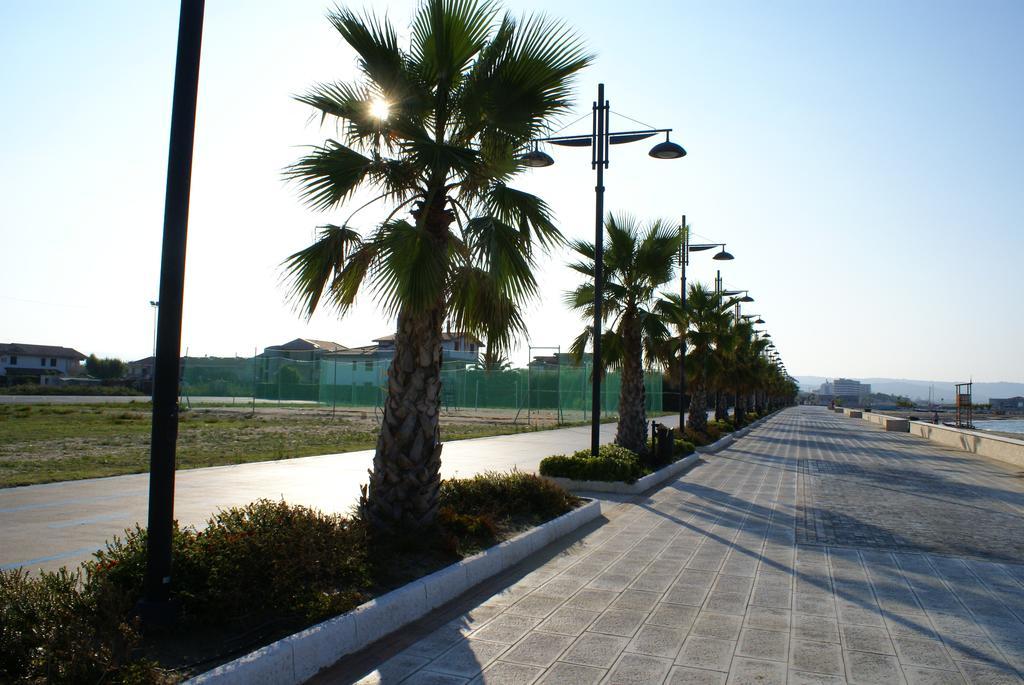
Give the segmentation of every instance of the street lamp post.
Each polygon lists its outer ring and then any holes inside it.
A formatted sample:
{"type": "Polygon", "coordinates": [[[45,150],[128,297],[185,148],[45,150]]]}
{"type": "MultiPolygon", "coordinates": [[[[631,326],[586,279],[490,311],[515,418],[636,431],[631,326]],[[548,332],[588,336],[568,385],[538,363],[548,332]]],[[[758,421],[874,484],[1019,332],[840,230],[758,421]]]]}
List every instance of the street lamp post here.
{"type": "Polygon", "coordinates": [[[153,349],[154,365],[155,363],[157,336],[157,317],[159,302],[160,301],[152,300],[148,302],[153,309],[153,349]]]}
{"type": "MultiPolygon", "coordinates": [[[[681,233],[681,291],[682,315],[685,324],[687,291],[686,278],[686,267],[689,262],[689,252],[706,251],[720,246],[721,251],[714,256],[714,260],[724,261],[734,259],[733,255],[725,250],[725,243],[690,244],[689,239],[689,228],[686,223],[686,216],[683,215],[680,229],[681,233]]],[[[685,369],[686,351],[686,333],[688,328],[688,324],[681,331],[680,341],[679,412],[679,429],[681,433],[685,424],[687,407],[686,396],[686,373],[685,369]]]]}
{"type": "Polygon", "coordinates": [[[668,140],[671,129],[645,129],[610,133],[609,126],[610,106],[604,95],[604,83],[598,84],[598,96],[592,107],[592,134],[547,137],[534,140],[532,149],[520,157],[520,162],[527,167],[546,167],[555,163],[551,156],[538,149],[538,144],[542,142],[567,147],[590,147],[592,154],[592,168],[596,170],[595,205],[595,294],[593,337],[594,369],[593,373],[591,453],[596,456],[599,450],[600,438],[602,352],[601,347],[603,279],[603,259],[604,171],[609,165],[609,145],[621,144],[639,141],[661,133],[665,134],[666,140],[657,144],[649,151],[649,155],[657,159],[677,159],[686,155],[686,151],[679,145],[668,140]]]}
{"type": "Polygon", "coordinates": [[[157,332],[154,368],[146,564],[143,593],[138,610],[145,624],[163,624],[173,620],[174,612],[169,599],[171,580],[171,559],[176,441],[177,435],[181,329],[189,200],[204,7],[204,0],[182,0],[181,4],[171,118],[161,264],[157,332]]]}

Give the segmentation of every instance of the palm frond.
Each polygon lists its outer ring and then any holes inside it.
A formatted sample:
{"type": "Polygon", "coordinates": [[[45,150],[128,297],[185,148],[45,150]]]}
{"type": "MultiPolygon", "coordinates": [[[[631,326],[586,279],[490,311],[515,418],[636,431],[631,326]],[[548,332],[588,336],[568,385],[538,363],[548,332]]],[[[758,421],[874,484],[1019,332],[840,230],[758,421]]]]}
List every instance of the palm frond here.
{"type": "Polygon", "coordinates": [[[522,237],[513,227],[493,217],[477,217],[468,221],[464,228],[464,239],[475,263],[488,272],[502,292],[518,302],[522,302],[536,293],[537,283],[533,273],[534,264],[529,255],[529,250],[522,237]]]}
{"type": "Polygon", "coordinates": [[[568,308],[578,311],[583,316],[589,319],[593,319],[594,309],[595,290],[593,282],[578,285],[575,289],[568,291],[563,294],[563,301],[568,308]]]}
{"type": "Polygon", "coordinates": [[[593,335],[593,326],[587,326],[573,341],[570,345],[569,349],[569,353],[575,364],[579,364],[583,359],[586,350],[586,346],[590,343],[593,335]]]}
{"type": "Polygon", "coordinates": [[[437,178],[445,183],[453,175],[460,176],[473,171],[481,162],[479,151],[473,148],[433,141],[428,138],[411,138],[399,141],[398,146],[407,164],[428,172],[425,176],[437,178]]]}
{"type": "Polygon", "coordinates": [[[486,337],[488,348],[497,352],[506,352],[510,350],[517,336],[527,334],[526,324],[522,317],[520,302],[506,291],[506,285],[486,270],[469,265],[454,269],[452,275],[448,311],[458,330],[486,337]]]}
{"type": "Polygon", "coordinates": [[[338,6],[328,14],[328,19],[342,37],[358,54],[360,67],[372,81],[387,91],[391,91],[402,88],[407,81],[403,56],[398,44],[396,31],[389,23],[368,12],[361,16],[350,9],[338,6]]]}
{"type": "Polygon", "coordinates": [[[364,118],[366,106],[371,97],[370,91],[364,86],[340,82],[314,84],[304,93],[293,96],[295,100],[313,107],[322,113],[321,124],[324,117],[330,115],[342,119],[351,120],[364,118]]]}
{"type": "Polygon", "coordinates": [[[308,318],[312,316],[326,288],[344,269],[346,258],[362,246],[361,235],[350,229],[333,225],[322,226],[318,239],[312,245],[291,255],[282,263],[284,280],[289,283],[289,298],[304,314],[308,318]]]}
{"type": "Polygon", "coordinates": [[[533,194],[513,189],[502,183],[496,183],[488,190],[483,200],[483,204],[488,213],[500,220],[517,228],[528,245],[535,238],[545,249],[563,244],[564,238],[553,222],[551,210],[545,201],[533,194]]]}
{"type": "Polygon", "coordinates": [[[489,36],[497,13],[497,4],[488,0],[423,0],[412,23],[412,56],[419,68],[421,77],[428,82],[444,82],[443,89],[456,82],[473,59],[483,47],[489,36]]]}
{"type": "Polygon", "coordinates": [[[301,197],[314,209],[323,211],[335,207],[352,194],[364,180],[372,163],[371,159],[336,141],[328,139],[322,147],[314,147],[313,151],[285,170],[285,178],[299,184],[301,197]]]}
{"type": "Polygon", "coordinates": [[[658,221],[650,225],[636,248],[635,266],[637,271],[642,274],[649,285],[653,287],[658,287],[665,283],[672,277],[676,264],[676,256],[679,252],[680,246],[678,231],[669,230],[662,222],[658,221]]]}
{"type": "Polygon", "coordinates": [[[400,311],[412,313],[424,313],[441,307],[446,292],[453,236],[439,237],[430,232],[421,230],[406,221],[394,220],[381,226],[372,240],[377,252],[375,268],[371,275],[373,291],[382,310],[389,316],[397,316],[400,311]]]}
{"type": "Polygon", "coordinates": [[[534,15],[518,22],[506,14],[487,52],[483,52],[467,78],[459,98],[467,115],[466,127],[485,136],[494,136],[522,143],[541,134],[549,120],[566,112],[571,108],[575,74],[593,61],[593,56],[587,53],[582,41],[565,23],[540,15],[534,15]]]}

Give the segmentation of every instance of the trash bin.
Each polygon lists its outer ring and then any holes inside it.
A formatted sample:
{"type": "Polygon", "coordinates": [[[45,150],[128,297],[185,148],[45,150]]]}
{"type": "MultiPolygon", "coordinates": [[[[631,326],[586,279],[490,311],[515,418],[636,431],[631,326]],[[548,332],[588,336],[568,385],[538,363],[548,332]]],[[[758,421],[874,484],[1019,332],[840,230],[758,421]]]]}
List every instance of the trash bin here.
{"type": "Polygon", "coordinates": [[[652,467],[659,468],[671,463],[673,455],[675,438],[675,430],[660,423],[654,423],[654,447],[652,457],[652,467]]]}

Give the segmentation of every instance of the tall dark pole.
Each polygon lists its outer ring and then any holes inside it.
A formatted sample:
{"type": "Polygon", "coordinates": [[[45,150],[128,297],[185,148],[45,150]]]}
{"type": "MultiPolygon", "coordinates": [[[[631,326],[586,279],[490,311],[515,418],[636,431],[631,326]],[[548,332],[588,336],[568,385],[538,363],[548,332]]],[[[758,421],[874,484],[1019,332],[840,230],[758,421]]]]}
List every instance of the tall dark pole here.
{"type": "Polygon", "coordinates": [[[689,239],[685,216],[683,214],[681,228],[681,251],[681,291],[682,313],[684,325],[681,325],[680,374],[679,385],[680,389],[679,400],[679,427],[680,433],[684,430],[686,415],[686,373],[685,369],[686,349],[686,336],[688,329],[688,324],[686,310],[687,291],[686,284],[686,268],[688,261],[688,249],[689,239]]]}
{"type": "Polygon", "coordinates": [[[164,221],[153,395],[147,560],[143,599],[140,608],[144,620],[159,622],[170,614],[168,602],[171,579],[171,538],[172,534],[176,443],[178,419],[179,364],[188,212],[204,5],[204,0],[182,0],[180,15],[170,133],[164,221]]]}
{"type": "Polygon", "coordinates": [[[592,421],[591,454],[597,456],[600,444],[601,406],[601,377],[603,369],[601,348],[603,283],[603,240],[604,170],[608,166],[607,153],[607,129],[609,106],[604,97],[604,83],[598,85],[598,98],[593,107],[592,166],[596,169],[595,256],[595,301],[594,312],[592,421]]]}

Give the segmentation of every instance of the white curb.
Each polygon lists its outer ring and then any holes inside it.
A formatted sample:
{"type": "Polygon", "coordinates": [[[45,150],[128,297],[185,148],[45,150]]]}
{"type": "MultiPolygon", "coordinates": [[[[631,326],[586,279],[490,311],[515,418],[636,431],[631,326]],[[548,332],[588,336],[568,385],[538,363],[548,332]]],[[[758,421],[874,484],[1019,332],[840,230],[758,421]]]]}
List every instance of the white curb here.
{"type": "Polygon", "coordinates": [[[374,599],[345,614],[327,620],[188,680],[184,685],[298,685],[347,655],[363,649],[379,639],[422,617],[432,610],[454,599],[479,583],[511,567],[531,554],[601,515],[601,502],[594,500],[568,513],[522,533],[511,539],[374,599]]]}

